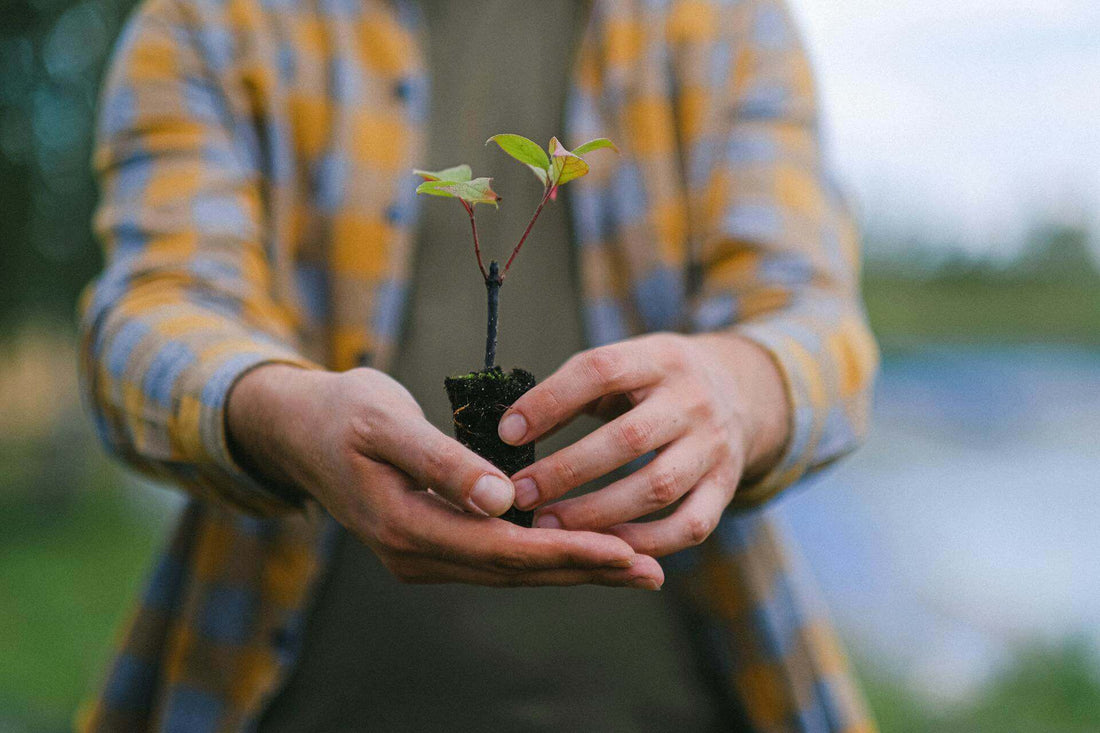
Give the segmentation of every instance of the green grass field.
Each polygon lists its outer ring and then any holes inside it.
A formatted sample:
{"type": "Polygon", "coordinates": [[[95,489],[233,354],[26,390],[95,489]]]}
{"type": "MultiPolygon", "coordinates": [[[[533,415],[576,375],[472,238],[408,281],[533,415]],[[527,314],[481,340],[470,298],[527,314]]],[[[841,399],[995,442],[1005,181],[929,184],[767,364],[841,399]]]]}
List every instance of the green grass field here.
{"type": "Polygon", "coordinates": [[[1056,344],[1084,346],[1100,346],[1100,270],[1091,245],[1096,239],[1088,229],[1060,226],[1037,227],[1024,248],[1013,260],[982,260],[956,254],[952,259],[936,264],[927,261],[928,246],[919,243],[894,249],[902,259],[873,260],[864,271],[863,292],[874,331],[885,351],[916,349],[926,344],[949,345],[1056,344]]]}
{"type": "Polygon", "coordinates": [[[865,279],[864,295],[873,328],[884,350],[909,350],[928,343],[973,345],[1050,343],[1100,346],[1100,281],[1090,277],[1063,282],[1037,280],[1016,282],[989,278],[964,280],[946,279],[923,280],[877,275],[865,279]]]}
{"type": "MultiPolygon", "coordinates": [[[[113,645],[117,627],[123,621],[163,535],[164,523],[156,516],[143,516],[124,489],[118,472],[101,460],[91,462],[85,484],[16,501],[0,500],[0,664],[0,731],[57,731],[69,729],[76,705],[98,678],[113,645]]],[[[14,486],[0,473],[0,485],[7,490],[14,486]]]]}

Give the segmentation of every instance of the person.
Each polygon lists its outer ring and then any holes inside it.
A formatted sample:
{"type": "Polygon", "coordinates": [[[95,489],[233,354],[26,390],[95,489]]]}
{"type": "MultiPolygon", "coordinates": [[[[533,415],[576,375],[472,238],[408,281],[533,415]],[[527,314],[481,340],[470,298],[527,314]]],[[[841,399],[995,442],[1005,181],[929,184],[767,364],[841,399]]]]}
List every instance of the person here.
{"type": "Polygon", "coordinates": [[[82,304],[82,382],[97,429],[109,449],[133,467],[183,488],[190,496],[99,695],[79,715],[86,731],[643,730],[866,731],[873,727],[833,634],[762,508],[788,486],[852,450],[864,434],[877,353],[858,299],[858,235],[821,159],[811,71],[781,0],[548,0],[538,3],[357,0],[145,0],[127,25],[103,91],[95,162],[103,194],[96,221],[108,262],[82,304]],[[505,413],[500,436],[513,444],[540,441],[540,460],[511,477],[452,440],[442,377],[475,368],[483,341],[482,292],[453,201],[417,206],[411,169],[468,162],[494,172],[508,202],[483,220],[483,242],[502,242],[523,227],[529,174],[482,143],[497,131],[548,139],[563,122],[566,144],[608,135],[620,151],[593,153],[593,171],[548,208],[502,293],[501,362],[526,366],[544,379],[505,413]],[[535,529],[524,529],[495,518],[512,505],[537,508],[535,529]]]}

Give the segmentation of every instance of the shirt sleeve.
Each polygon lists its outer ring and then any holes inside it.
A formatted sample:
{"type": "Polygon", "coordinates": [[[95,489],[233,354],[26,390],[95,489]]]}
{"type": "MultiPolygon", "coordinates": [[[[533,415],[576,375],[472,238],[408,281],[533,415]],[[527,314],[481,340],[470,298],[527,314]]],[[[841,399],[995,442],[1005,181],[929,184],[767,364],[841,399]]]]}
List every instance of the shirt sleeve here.
{"type": "Polygon", "coordinates": [[[101,439],[111,451],[142,472],[177,483],[198,497],[225,502],[253,514],[272,514],[296,508],[301,499],[254,481],[233,459],[227,441],[225,409],[228,391],[245,372],[263,363],[280,362],[315,368],[294,349],[293,316],[272,297],[271,276],[265,254],[260,152],[242,141],[248,122],[231,109],[216,61],[200,52],[202,37],[222,32],[199,26],[182,4],[155,0],[140,7],[122,36],[102,95],[94,162],[102,195],[94,226],[105,250],[106,270],[83,296],[80,319],[82,388],[101,439]]]}
{"type": "Polygon", "coordinates": [[[712,19],[719,30],[698,35],[706,39],[694,47],[695,62],[681,64],[678,116],[683,126],[693,221],[702,222],[701,251],[698,256],[700,289],[691,313],[699,330],[727,329],[764,347],[780,370],[792,408],[789,440],[777,465],[761,477],[745,482],[738,491],[732,507],[757,506],[804,476],[855,449],[867,431],[870,394],[879,356],[859,299],[859,237],[846,204],[830,180],[822,158],[815,93],[809,63],[785,4],[776,0],[755,0],[731,5],[715,3],[728,15],[712,19]]]}

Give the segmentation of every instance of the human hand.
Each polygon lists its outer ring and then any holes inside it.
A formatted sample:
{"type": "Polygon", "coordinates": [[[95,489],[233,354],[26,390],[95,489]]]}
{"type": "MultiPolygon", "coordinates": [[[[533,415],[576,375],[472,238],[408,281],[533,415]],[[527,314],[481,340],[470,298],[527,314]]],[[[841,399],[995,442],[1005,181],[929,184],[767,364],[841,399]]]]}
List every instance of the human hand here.
{"type": "Polygon", "coordinates": [[[786,441],[790,408],[778,369],[763,349],[752,342],[727,334],[682,335],[663,333],[640,337],[576,354],[557,371],[518,400],[502,418],[499,429],[502,440],[516,445],[541,438],[585,411],[611,421],[588,435],[513,475],[517,506],[528,510],[556,498],[653,450],[658,455],[645,467],[599,491],[544,506],[536,517],[536,526],[607,531],[624,539],[639,553],[659,557],[702,542],[713,531],[743,476],[762,473],[777,460],[786,441]],[[632,521],[683,500],[668,517],[640,523],[632,521]]]}
{"type": "Polygon", "coordinates": [[[407,390],[382,372],[363,368],[339,374],[274,364],[258,367],[242,377],[230,393],[227,422],[232,439],[251,467],[262,466],[265,479],[299,487],[317,499],[340,523],[378,555],[382,563],[400,580],[412,583],[460,582],[496,586],[597,584],[655,589],[664,581],[656,560],[636,554],[624,540],[596,533],[543,529],[522,529],[495,517],[510,508],[514,497],[512,482],[491,464],[432,426],[407,390]]]}

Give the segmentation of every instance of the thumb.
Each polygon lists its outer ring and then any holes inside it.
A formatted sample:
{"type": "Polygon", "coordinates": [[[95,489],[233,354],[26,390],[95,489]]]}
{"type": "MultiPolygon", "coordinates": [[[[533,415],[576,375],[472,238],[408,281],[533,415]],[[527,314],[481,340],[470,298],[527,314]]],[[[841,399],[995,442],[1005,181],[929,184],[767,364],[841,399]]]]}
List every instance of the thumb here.
{"type": "Polygon", "coordinates": [[[514,488],[507,476],[488,461],[474,453],[456,440],[445,435],[425,420],[417,419],[398,435],[392,435],[382,440],[382,444],[377,446],[378,456],[409,475],[423,488],[430,488],[459,507],[490,516],[499,516],[509,509],[514,501],[514,488]]]}

